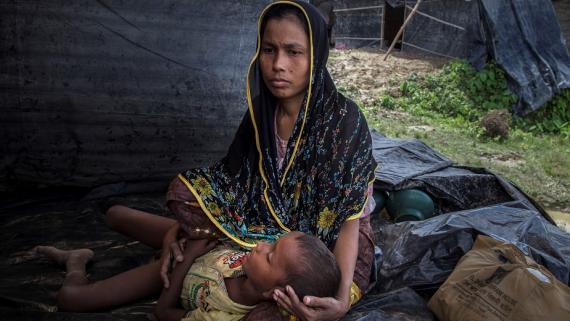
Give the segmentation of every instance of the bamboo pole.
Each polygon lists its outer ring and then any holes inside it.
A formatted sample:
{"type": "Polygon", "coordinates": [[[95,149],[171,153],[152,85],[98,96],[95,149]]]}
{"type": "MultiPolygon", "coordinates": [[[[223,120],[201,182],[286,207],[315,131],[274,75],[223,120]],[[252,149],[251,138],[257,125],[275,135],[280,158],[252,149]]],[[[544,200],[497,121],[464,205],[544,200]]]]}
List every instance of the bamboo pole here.
{"type": "Polygon", "coordinates": [[[399,38],[402,34],[405,28],[410,21],[411,19],[417,11],[422,1],[423,0],[418,0],[416,4],[410,14],[407,18],[398,32],[390,47],[382,60],[386,61],[389,55],[393,49],[399,38]]]}

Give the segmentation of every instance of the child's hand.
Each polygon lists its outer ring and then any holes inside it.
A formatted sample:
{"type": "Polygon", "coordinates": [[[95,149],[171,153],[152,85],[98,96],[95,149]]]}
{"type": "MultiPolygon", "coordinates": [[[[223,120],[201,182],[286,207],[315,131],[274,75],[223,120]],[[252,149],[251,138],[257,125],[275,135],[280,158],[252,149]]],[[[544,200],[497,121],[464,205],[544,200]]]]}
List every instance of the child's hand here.
{"type": "Polygon", "coordinates": [[[170,286],[169,275],[169,270],[173,268],[175,264],[183,261],[184,257],[182,252],[181,245],[178,240],[178,236],[180,232],[180,227],[178,223],[176,223],[168,230],[164,237],[161,258],[161,265],[160,274],[163,281],[164,287],[167,288],[170,286]]]}
{"type": "Polygon", "coordinates": [[[199,257],[207,253],[213,249],[217,244],[219,240],[203,239],[196,240],[187,240],[185,246],[184,252],[184,256],[194,259],[199,257]]]}

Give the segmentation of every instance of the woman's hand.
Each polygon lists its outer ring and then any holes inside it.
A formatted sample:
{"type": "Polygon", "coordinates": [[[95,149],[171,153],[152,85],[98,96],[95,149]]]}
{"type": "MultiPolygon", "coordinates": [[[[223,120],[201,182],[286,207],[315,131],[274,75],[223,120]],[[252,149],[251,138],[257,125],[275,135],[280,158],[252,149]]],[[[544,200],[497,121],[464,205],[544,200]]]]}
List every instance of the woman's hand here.
{"type": "Polygon", "coordinates": [[[170,286],[170,282],[168,274],[170,269],[174,267],[177,262],[181,262],[185,259],[182,252],[186,241],[187,240],[183,238],[179,240],[178,235],[180,231],[180,227],[178,223],[176,223],[168,230],[163,239],[163,243],[161,257],[161,265],[160,274],[163,281],[164,287],[167,288],[170,286]]]}
{"type": "Polygon", "coordinates": [[[218,241],[216,238],[215,240],[209,239],[199,239],[197,240],[188,240],[186,243],[186,247],[184,251],[184,255],[185,257],[193,260],[207,253],[211,250],[217,245],[218,241]]]}
{"type": "Polygon", "coordinates": [[[294,290],[291,286],[286,286],[285,291],[275,290],[273,298],[279,305],[302,320],[309,321],[335,321],[341,319],[347,312],[349,308],[349,304],[348,303],[332,297],[321,298],[310,296],[305,296],[303,302],[300,301],[294,290]]]}

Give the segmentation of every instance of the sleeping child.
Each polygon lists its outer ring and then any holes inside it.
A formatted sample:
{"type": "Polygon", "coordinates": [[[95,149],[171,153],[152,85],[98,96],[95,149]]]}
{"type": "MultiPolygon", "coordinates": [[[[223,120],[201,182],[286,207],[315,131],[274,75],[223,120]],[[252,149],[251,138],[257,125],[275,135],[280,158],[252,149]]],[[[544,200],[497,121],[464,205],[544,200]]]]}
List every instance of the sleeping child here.
{"type": "MultiPolygon", "coordinates": [[[[272,244],[261,242],[249,252],[240,251],[211,239],[188,240],[184,248],[184,259],[175,266],[170,277],[171,286],[163,289],[155,313],[159,321],[176,320],[240,320],[260,302],[271,300],[273,289],[291,286],[298,295],[300,300],[306,295],[322,297],[331,297],[336,294],[340,281],[340,271],[334,256],[318,238],[301,232],[290,232],[272,244]]],[[[80,292],[82,288],[93,286],[88,281],[81,283],[72,281],[78,278],[87,280],[85,268],[94,253],[88,249],[64,251],[48,246],[38,246],[35,251],[46,255],[65,265],[67,270],[66,279],[60,291],[67,291],[66,284],[76,292],[80,292]]],[[[128,282],[139,282],[158,277],[140,272],[135,279],[122,278],[128,282]]],[[[90,297],[90,300],[108,300],[109,298],[90,297]]],[[[149,268],[148,273],[156,274],[156,270],[149,268]]],[[[116,287],[126,286],[130,284],[115,284],[116,287]]]]}

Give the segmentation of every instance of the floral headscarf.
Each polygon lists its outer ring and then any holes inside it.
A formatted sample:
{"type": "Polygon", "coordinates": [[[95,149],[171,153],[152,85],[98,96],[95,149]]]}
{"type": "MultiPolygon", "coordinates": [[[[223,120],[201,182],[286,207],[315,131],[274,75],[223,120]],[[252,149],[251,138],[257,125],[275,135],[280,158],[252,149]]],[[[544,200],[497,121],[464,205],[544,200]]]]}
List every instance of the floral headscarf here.
{"type": "Polygon", "coordinates": [[[299,1],[278,1],[267,6],[260,16],[258,26],[260,30],[265,14],[274,6],[287,5],[298,8],[308,21],[311,64],[309,86],[288,144],[282,168],[277,168],[274,121],[276,109],[276,101],[263,81],[259,64],[261,33],[259,29],[256,54],[250,65],[247,80],[247,92],[248,110],[243,119],[226,156],[210,167],[189,170],[179,176],[197,199],[202,209],[214,224],[228,237],[243,247],[253,247],[258,240],[272,240],[289,231],[296,230],[315,235],[321,239],[329,248],[333,248],[342,224],[347,220],[356,219],[361,215],[367,200],[367,187],[373,181],[376,164],[372,156],[372,144],[366,121],[356,104],[338,92],[326,68],[328,56],[328,43],[326,26],[323,18],[311,4],[299,1]]]}

